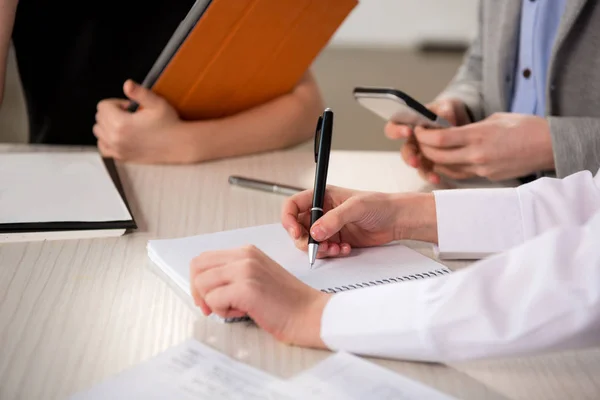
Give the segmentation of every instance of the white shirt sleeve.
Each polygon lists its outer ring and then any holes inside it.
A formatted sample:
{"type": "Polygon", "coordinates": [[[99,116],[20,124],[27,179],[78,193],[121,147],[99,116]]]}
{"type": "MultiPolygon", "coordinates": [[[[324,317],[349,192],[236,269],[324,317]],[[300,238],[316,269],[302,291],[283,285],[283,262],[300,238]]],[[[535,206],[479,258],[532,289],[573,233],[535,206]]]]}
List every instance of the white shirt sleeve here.
{"type": "Polygon", "coordinates": [[[476,259],[507,250],[552,228],[564,224],[583,224],[600,209],[600,171],[594,179],[589,171],[583,171],[562,179],[542,178],[517,188],[448,190],[434,191],[438,221],[438,247],[439,257],[443,259],[461,258],[468,259],[476,259]]]}
{"type": "MultiPolygon", "coordinates": [[[[479,209],[463,210],[463,225],[445,217],[456,204],[447,201],[437,202],[439,232],[465,237],[464,241],[446,242],[448,251],[454,251],[449,243],[474,252],[481,251],[475,245],[468,245],[468,240],[476,240],[483,245],[489,244],[479,236],[490,237],[495,244],[495,252],[514,245],[510,250],[478,262],[468,268],[446,276],[352,291],[334,295],[324,309],[320,336],[329,348],[367,355],[437,362],[449,362],[487,357],[520,355],[544,351],[554,351],[600,345],[600,197],[598,193],[599,177],[592,179],[591,174],[583,172],[562,180],[547,179],[524,186],[511,193],[501,188],[508,210],[518,210],[518,223],[501,216],[502,212],[483,213],[484,205],[479,209]],[[516,230],[515,224],[521,224],[521,244],[496,231],[502,229],[516,230]],[[481,224],[478,218],[488,218],[486,224],[481,224]],[[475,234],[469,229],[479,229],[475,234]]],[[[476,195],[467,192],[472,200],[476,195]]]]}

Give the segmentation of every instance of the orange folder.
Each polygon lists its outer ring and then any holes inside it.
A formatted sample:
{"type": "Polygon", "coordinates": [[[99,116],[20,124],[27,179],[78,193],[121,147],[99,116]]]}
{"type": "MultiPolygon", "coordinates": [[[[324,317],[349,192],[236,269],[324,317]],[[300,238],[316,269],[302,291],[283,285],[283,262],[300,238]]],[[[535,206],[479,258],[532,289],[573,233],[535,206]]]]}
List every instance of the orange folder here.
{"type": "Polygon", "coordinates": [[[194,120],[225,117],[261,104],[291,91],[358,2],[353,0],[198,0],[178,30],[178,38],[174,37],[155,65],[144,83],[176,108],[183,119],[194,120]]]}

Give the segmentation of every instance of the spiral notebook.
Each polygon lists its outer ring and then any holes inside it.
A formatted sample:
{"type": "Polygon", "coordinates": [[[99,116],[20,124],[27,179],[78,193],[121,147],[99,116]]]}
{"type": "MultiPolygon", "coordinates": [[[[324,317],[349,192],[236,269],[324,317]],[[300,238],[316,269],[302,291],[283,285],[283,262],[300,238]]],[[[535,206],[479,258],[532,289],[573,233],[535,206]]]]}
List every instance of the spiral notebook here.
{"type": "Polygon", "coordinates": [[[189,267],[193,258],[205,251],[235,248],[251,244],[256,246],[306,284],[328,293],[334,293],[374,286],[434,277],[447,274],[451,271],[441,264],[399,243],[378,247],[359,249],[353,249],[351,255],[347,257],[331,259],[318,259],[311,270],[306,253],[297,249],[280,223],[175,239],[151,240],[148,244],[148,256],[184,293],[190,296],[189,267]]]}

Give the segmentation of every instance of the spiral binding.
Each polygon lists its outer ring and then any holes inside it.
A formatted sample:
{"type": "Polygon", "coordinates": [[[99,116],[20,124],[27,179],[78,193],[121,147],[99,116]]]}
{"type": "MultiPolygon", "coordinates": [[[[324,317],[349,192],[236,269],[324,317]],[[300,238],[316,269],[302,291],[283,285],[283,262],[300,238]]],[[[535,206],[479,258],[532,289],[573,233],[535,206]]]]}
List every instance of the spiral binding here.
{"type": "Polygon", "coordinates": [[[365,282],[359,283],[324,289],[320,290],[326,293],[332,294],[345,291],[362,288],[381,285],[384,284],[395,283],[412,280],[429,278],[443,275],[451,273],[446,269],[438,269],[433,271],[427,272],[408,275],[400,277],[395,277],[379,280],[365,282]]]}

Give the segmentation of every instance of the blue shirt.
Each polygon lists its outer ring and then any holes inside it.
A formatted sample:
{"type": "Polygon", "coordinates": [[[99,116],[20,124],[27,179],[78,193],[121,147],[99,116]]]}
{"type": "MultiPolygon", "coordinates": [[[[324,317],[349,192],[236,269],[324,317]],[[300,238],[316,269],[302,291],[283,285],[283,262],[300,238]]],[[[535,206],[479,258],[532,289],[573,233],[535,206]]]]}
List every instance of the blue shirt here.
{"type": "Polygon", "coordinates": [[[546,82],[551,53],[554,43],[566,0],[522,0],[519,42],[519,51],[515,74],[511,111],[516,113],[545,116],[546,82]]]}

